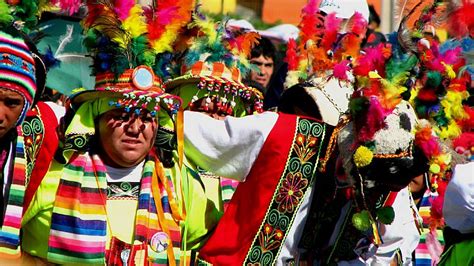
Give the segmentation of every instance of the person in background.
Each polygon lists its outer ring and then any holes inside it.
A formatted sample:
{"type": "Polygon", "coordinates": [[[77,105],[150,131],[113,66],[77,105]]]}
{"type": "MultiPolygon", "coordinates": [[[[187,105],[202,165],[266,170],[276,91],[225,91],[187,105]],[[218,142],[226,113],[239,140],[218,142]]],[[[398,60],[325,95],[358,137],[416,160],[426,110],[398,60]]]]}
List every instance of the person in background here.
{"type": "Polygon", "coordinates": [[[259,89],[264,95],[264,101],[263,110],[270,110],[278,106],[279,99],[283,91],[283,85],[286,75],[287,70],[286,63],[279,64],[277,57],[277,50],[271,40],[265,37],[261,37],[258,44],[252,48],[249,60],[255,66],[256,70],[251,70],[247,78],[243,82],[245,85],[259,89]]]}
{"type": "Polygon", "coordinates": [[[269,83],[274,71],[276,60],[276,51],[275,47],[268,38],[260,37],[258,45],[254,46],[251,52],[250,59],[250,63],[257,67],[259,71],[250,71],[250,79],[260,84],[264,89],[263,93],[267,93],[269,83]]]}
{"type": "Polygon", "coordinates": [[[366,37],[362,45],[364,47],[362,48],[373,47],[381,43],[385,43],[386,39],[385,35],[380,32],[379,33],[380,21],[381,23],[380,18],[375,9],[373,5],[369,5],[369,13],[370,11],[369,19],[369,23],[367,28],[366,37]]]}
{"type": "Polygon", "coordinates": [[[474,173],[474,161],[469,163],[456,165],[452,179],[448,184],[444,200],[443,213],[447,227],[444,230],[444,236],[446,243],[445,248],[438,265],[474,265],[474,173]]]}

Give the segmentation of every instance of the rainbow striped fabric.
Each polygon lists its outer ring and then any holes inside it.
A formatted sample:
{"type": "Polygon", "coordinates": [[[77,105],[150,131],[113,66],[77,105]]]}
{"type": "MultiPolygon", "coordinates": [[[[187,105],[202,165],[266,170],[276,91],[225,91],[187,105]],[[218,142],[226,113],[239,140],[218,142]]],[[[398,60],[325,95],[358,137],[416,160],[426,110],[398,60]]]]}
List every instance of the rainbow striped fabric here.
{"type": "Polygon", "coordinates": [[[224,210],[226,209],[239,183],[240,182],[230,179],[221,177],[220,179],[222,198],[223,206],[224,210]]]}
{"type": "Polygon", "coordinates": [[[22,132],[21,127],[17,127],[17,131],[18,135],[16,139],[16,147],[14,159],[14,169],[11,178],[12,181],[9,192],[9,196],[7,202],[3,224],[0,231],[0,256],[10,258],[20,257],[20,250],[19,246],[20,242],[20,236],[19,238],[22,217],[24,196],[26,184],[26,166],[27,162],[25,158],[25,152],[22,132]]]}
{"type": "MultiPolygon", "coordinates": [[[[52,217],[47,260],[55,263],[104,264],[106,260],[107,216],[105,207],[107,183],[104,166],[98,155],[89,155],[89,153],[75,153],[65,168],[58,189],[52,217]]],[[[154,156],[148,156],[142,174],[141,184],[135,221],[135,240],[147,244],[147,255],[141,263],[146,264],[149,260],[154,265],[175,265],[180,263],[181,257],[181,234],[179,222],[175,220],[170,205],[169,184],[163,184],[162,178],[157,176],[156,165],[160,168],[161,164],[155,162],[154,156]],[[158,232],[163,232],[167,234],[171,241],[166,251],[159,253],[153,251],[148,245],[150,238],[158,232]]]]}
{"type": "MultiPolygon", "coordinates": [[[[423,220],[422,231],[420,238],[420,242],[415,250],[415,261],[414,265],[421,266],[432,266],[432,259],[427,246],[426,241],[427,236],[429,232],[431,202],[432,202],[435,197],[428,189],[423,196],[421,200],[419,209],[419,213],[423,220]]],[[[444,244],[443,233],[441,229],[437,229],[436,231],[438,240],[443,246],[444,244]]]]}

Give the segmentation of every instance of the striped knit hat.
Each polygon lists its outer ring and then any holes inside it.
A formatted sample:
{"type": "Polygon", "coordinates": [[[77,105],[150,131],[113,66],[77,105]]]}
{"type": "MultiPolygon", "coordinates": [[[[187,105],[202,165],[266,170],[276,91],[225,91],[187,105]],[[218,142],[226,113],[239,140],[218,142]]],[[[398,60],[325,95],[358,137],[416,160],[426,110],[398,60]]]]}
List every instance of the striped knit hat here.
{"type": "Polygon", "coordinates": [[[21,94],[25,100],[25,104],[19,120],[20,122],[32,104],[35,94],[37,88],[36,85],[35,69],[34,60],[30,51],[26,44],[21,38],[17,38],[7,33],[0,31],[0,88],[12,90],[21,94]]]}

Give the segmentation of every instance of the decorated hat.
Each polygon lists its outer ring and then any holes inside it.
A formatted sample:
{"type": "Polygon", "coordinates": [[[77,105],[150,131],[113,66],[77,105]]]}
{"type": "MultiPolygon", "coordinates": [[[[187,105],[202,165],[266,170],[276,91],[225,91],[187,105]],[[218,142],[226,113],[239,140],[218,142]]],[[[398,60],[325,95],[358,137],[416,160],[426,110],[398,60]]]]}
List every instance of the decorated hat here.
{"type": "Polygon", "coordinates": [[[35,62],[34,61],[33,56],[22,38],[15,37],[5,32],[0,32],[0,52],[1,56],[0,65],[0,87],[16,91],[21,94],[24,98],[27,106],[31,106],[36,90],[35,62]]]}
{"type": "Polygon", "coordinates": [[[116,5],[114,1],[87,1],[88,14],[82,21],[85,37],[84,44],[93,60],[92,73],[95,77],[95,85],[93,90],[78,89],[70,98],[72,114],[65,133],[66,138],[64,150],[74,152],[88,147],[89,140],[95,133],[95,119],[100,115],[112,109],[120,108],[130,113],[139,115],[143,110],[147,110],[157,118],[174,116],[181,104],[181,99],[177,96],[166,93],[161,78],[157,75],[163,63],[163,54],[172,51],[172,44],[176,38],[179,30],[190,18],[192,6],[192,1],[183,0],[172,3],[166,3],[156,6],[148,6],[122,1],[120,5],[116,5]]]}
{"type": "Polygon", "coordinates": [[[1,55],[0,70],[0,87],[7,89],[13,90],[21,94],[25,100],[25,104],[17,124],[22,122],[27,110],[31,107],[43,91],[48,65],[46,65],[41,55],[38,51],[35,45],[28,35],[32,33],[36,28],[39,16],[42,11],[53,6],[50,1],[45,1],[33,4],[26,1],[0,1],[0,51],[1,55]]]}
{"type": "Polygon", "coordinates": [[[196,13],[190,26],[198,28],[199,34],[194,39],[188,50],[183,63],[182,75],[167,82],[166,85],[167,91],[182,97],[185,108],[190,107],[198,100],[204,98],[206,102],[204,108],[212,101],[216,103],[220,111],[228,115],[239,116],[262,111],[263,103],[263,94],[258,90],[243,84],[241,75],[246,73],[250,70],[251,66],[247,58],[252,46],[257,41],[258,33],[245,33],[239,36],[226,36],[224,25],[216,23],[200,14],[196,13]]]}
{"type": "Polygon", "coordinates": [[[298,40],[289,40],[286,58],[289,70],[285,82],[286,89],[291,89],[293,85],[303,86],[308,95],[317,105],[323,121],[334,126],[338,124],[341,115],[347,112],[349,100],[353,92],[353,86],[354,78],[352,74],[353,63],[360,54],[360,46],[364,37],[367,22],[359,12],[352,12],[348,19],[349,31],[343,34],[339,33],[342,20],[335,11],[332,11],[328,8],[341,5],[329,1],[322,1],[311,0],[302,10],[300,26],[300,34],[298,40]],[[321,13],[322,7],[326,7],[327,14],[321,13]]]}
{"type": "Polygon", "coordinates": [[[172,113],[177,112],[182,101],[177,97],[166,93],[161,78],[155,74],[160,66],[163,53],[172,51],[172,44],[176,38],[179,30],[189,20],[192,4],[187,1],[179,1],[175,4],[181,6],[169,6],[169,3],[156,6],[148,6],[124,2],[120,5],[115,5],[113,1],[103,1],[99,2],[89,1],[88,6],[88,14],[83,20],[82,24],[84,28],[86,37],[84,43],[93,59],[92,73],[96,76],[95,89],[78,92],[70,98],[74,108],[84,102],[99,98],[110,98],[110,106],[127,110],[150,109],[154,115],[162,107],[172,113]],[[162,12],[167,9],[170,13],[162,12]],[[160,18],[161,12],[165,13],[160,18]]]}
{"type": "Polygon", "coordinates": [[[416,69],[419,61],[416,55],[408,53],[398,44],[399,31],[389,38],[390,43],[364,49],[363,53],[352,62],[352,72],[354,76],[354,91],[349,102],[350,120],[341,130],[338,136],[338,142],[341,165],[346,175],[338,177],[338,183],[351,189],[356,209],[351,221],[354,227],[368,234],[373,243],[379,245],[381,241],[377,223],[391,224],[396,214],[390,205],[388,196],[390,191],[397,191],[407,186],[411,179],[428,171],[430,160],[440,153],[439,143],[433,135],[430,127],[419,121],[412,105],[403,98],[408,99],[405,94],[412,89],[416,80],[416,69]]]}

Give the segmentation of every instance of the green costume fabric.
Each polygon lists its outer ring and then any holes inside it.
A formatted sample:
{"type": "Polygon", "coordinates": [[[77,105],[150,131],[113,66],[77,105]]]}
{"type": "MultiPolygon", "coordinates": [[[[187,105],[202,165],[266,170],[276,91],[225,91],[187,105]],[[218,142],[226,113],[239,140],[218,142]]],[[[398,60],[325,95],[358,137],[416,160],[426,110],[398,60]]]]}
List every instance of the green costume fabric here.
{"type": "MultiPolygon", "coordinates": [[[[210,232],[214,229],[223,214],[212,200],[208,196],[206,193],[206,189],[199,175],[193,168],[189,162],[187,162],[185,158],[181,171],[176,163],[172,168],[165,169],[166,175],[171,175],[173,178],[181,175],[182,179],[187,179],[189,185],[188,192],[189,197],[184,199],[186,206],[186,232],[183,232],[183,236],[186,240],[187,250],[198,250],[204,244],[208,237],[210,232]]],[[[175,151],[174,156],[176,162],[177,154],[175,151]]],[[[185,192],[185,197],[187,196],[185,192]]]]}
{"type": "Polygon", "coordinates": [[[474,239],[466,240],[462,242],[453,245],[448,248],[442,255],[439,263],[438,264],[439,266],[462,265],[474,265],[474,239]]]}

